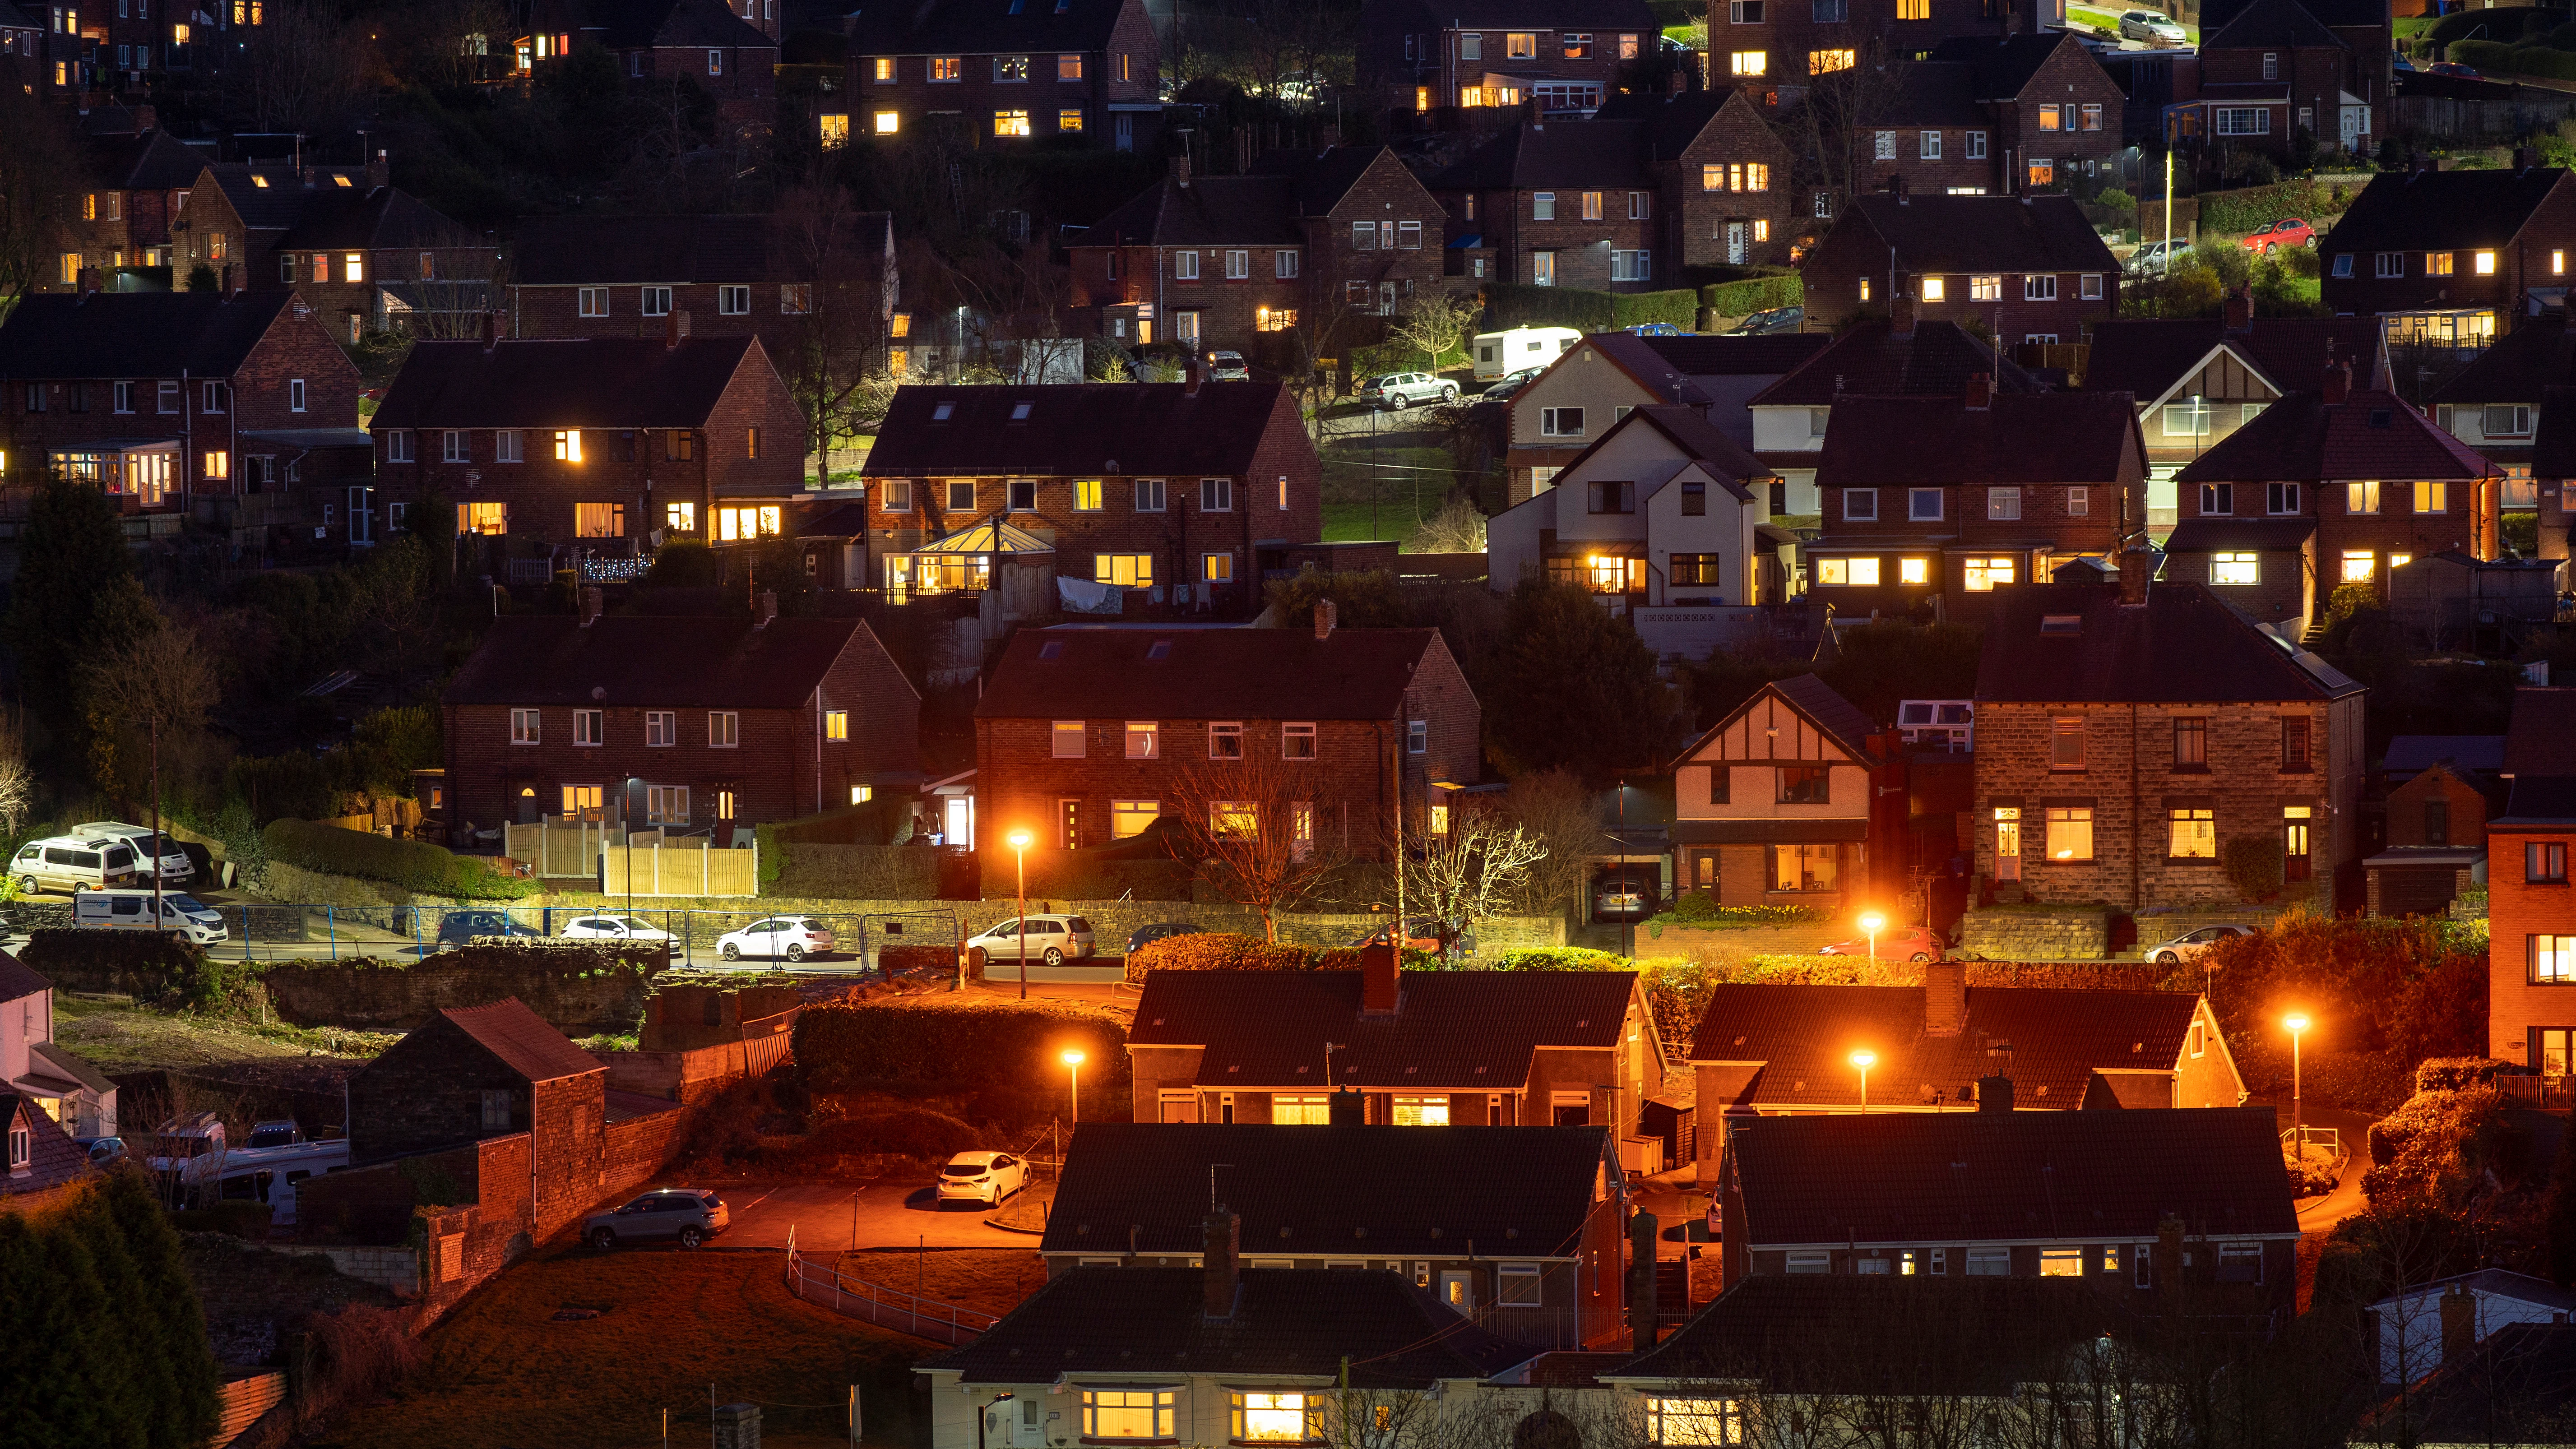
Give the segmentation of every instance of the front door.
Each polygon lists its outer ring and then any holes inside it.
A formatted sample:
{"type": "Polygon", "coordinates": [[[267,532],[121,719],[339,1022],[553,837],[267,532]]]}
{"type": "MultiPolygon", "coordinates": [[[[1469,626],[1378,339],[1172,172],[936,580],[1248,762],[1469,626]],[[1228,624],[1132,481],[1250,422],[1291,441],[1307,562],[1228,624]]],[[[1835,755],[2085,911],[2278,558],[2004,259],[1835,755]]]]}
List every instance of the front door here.
{"type": "Polygon", "coordinates": [[[2020,814],[2018,807],[1998,807],[1996,811],[1996,880],[2001,881],[2018,881],[2021,877],[2022,856],[2020,814]]]}
{"type": "Polygon", "coordinates": [[[1749,224],[1742,221],[1730,221],[1725,224],[1725,239],[1726,259],[1729,264],[1742,265],[1749,261],[1749,224]]]}
{"type": "Polygon", "coordinates": [[[1468,1271],[1444,1271],[1439,1274],[1438,1289],[1440,1301],[1463,1315],[1472,1315],[1476,1309],[1474,1275],[1468,1271]]]}
{"type": "Polygon", "coordinates": [[[1059,802],[1060,830],[1060,845],[1066,849],[1078,849],[1081,844],[1079,832],[1079,808],[1081,802],[1077,799],[1064,799],[1059,802]]]}
{"type": "Polygon", "coordinates": [[[1129,113],[1119,113],[1113,117],[1114,150],[1121,152],[1130,152],[1134,151],[1133,115],[1129,113]]]}

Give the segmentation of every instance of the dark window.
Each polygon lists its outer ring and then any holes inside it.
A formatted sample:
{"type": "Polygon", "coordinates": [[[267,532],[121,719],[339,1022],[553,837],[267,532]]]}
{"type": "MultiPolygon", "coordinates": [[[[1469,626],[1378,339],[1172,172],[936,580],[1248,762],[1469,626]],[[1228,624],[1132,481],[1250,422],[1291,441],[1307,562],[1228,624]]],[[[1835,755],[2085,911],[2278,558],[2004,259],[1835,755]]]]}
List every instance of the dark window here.
{"type": "Polygon", "coordinates": [[[1715,587],[1720,583],[1720,554],[1687,554],[1677,553],[1669,556],[1668,581],[1675,586],[1715,587]]]}
{"type": "Polygon", "coordinates": [[[2546,842],[2535,841],[2526,843],[2526,880],[2532,882],[2563,883],[2566,879],[2566,845],[2562,842],[2546,842]]]}
{"type": "Polygon", "coordinates": [[[2181,771],[2202,771],[2206,769],[2207,720],[2202,718],[2179,718],[2174,721],[2174,769],[2181,771]]]}
{"type": "Polygon", "coordinates": [[[2449,842],[2449,800],[2441,798],[2433,798],[2424,802],[2424,845],[2431,847],[2447,846],[2449,842]]]}
{"type": "Polygon", "coordinates": [[[1721,805],[1730,803],[1731,767],[1723,762],[1710,765],[1710,790],[1708,803],[1721,805]]]}
{"type": "Polygon", "coordinates": [[[636,441],[634,431],[624,430],[619,433],[616,454],[618,462],[636,462],[636,441]]]}
{"type": "Polygon", "coordinates": [[[1624,481],[1596,481],[1587,484],[1588,511],[1594,514],[1629,514],[1634,512],[1634,483],[1624,481]]]}
{"type": "Polygon", "coordinates": [[[1784,766],[1779,768],[1779,803],[1828,803],[1828,766],[1784,766]]]}
{"type": "Polygon", "coordinates": [[[2281,768],[2284,773],[2306,773],[2312,769],[2310,739],[2312,722],[2306,718],[2284,718],[2281,722],[2281,768]]]}
{"type": "Polygon", "coordinates": [[[1706,484],[1699,481],[1687,481],[1682,485],[1681,511],[1684,516],[1704,516],[1706,512],[1706,484]]]}
{"type": "Polygon", "coordinates": [[[85,413],[88,409],[88,385],[84,382],[73,382],[68,385],[68,410],[73,413],[85,413]]]}

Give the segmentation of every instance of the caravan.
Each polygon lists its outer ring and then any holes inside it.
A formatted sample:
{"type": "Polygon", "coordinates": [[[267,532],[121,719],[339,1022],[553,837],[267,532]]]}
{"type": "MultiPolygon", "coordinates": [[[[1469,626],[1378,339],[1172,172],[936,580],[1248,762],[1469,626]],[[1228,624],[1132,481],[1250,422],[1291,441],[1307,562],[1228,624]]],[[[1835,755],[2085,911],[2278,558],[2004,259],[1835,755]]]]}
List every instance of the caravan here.
{"type": "Polygon", "coordinates": [[[1522,327],[1499,332],[1477,334],[1472,343],[1476,381],[1493,382],[1511,374],[1550,364],[1582,339],[1577,329],[1558,327],[1522,327]]]}

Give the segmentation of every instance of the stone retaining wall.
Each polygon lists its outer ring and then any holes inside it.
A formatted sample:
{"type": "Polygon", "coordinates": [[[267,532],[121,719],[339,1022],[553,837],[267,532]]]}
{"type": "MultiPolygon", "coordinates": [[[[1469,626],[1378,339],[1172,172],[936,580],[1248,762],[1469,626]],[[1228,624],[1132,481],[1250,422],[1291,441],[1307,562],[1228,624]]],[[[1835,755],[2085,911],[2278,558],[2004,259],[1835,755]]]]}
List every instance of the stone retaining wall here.
{"type": "Polygon", "coordinates": [[[1963,918],[1957,950],[1997,961],[2031,962],[2104,959],[2109,953],[2110,911],[2102,908],[2068,908],[2055,910],[2005,909],[1970,909],[1963,918]]]}
{"type": "Polygon", "coordinates": [[[261,977],[280,1018],[297,1026],[332,1026],[381,1031],[414,1030],[441,1008],[482,1006],[515,996],[558,1031],[572,1037],[636,1031],[643,1017],[654,968],[613,970],[604,975],[569,975],[541,960],[510,967],[457,961],[444,954],[416,962],[279,962],[261,977]]]}

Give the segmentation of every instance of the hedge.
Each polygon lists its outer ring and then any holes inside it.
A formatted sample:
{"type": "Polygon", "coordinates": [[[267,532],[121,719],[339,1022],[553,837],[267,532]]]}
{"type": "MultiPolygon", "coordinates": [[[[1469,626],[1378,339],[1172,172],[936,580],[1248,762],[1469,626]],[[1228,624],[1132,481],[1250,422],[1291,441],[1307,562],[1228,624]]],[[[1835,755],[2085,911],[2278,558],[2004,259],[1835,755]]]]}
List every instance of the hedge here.
{"type": "Polygon", "coordinates": [[[2519,74],[2556,79],[2576,79],[2576,53],[2543,45],[2518,45],[2486,40],[2458,40],[2448,44],[2445,53],[2447,60],[2468,65],[2487,74],[2519,74]]]}
{"type": "Polygon", "coordinates": [[[244,962],[215,962],[196,944],[154,931],[95,928],[41,928],[33,930],[18,956],[27,966],[54,980],[82,990],[122,991],[145,1001],[168,1001],[198,1009],[216,1008],[228,1002],[256,971],[244,962]]]}
{"type": "Polygon", "coordinates": [[[1699,293],[1700,306],[1720,317],[1747,317],[1756,312],[1803,305],[1803,280],[1795,273],[1779,276],[1754,278],[1703,287],[1699,293]]]}
{"type": "Polygon", "coordinates": [[[1269,942],[1246,935],[1216,932],[1194,932],[1153,941],[1126,958],[1126,979],[1140,985],[1151,970],[1234,970],[1279,971],[1358,970],[1363,962],[1359,947],[1315,948],[1269,942]]]}
{"type": "Polygon", "coordinates": [[[2545,30],[2563,20],[2562,12],[2538,7],[2506,7],[2500,8],[2461,10],[2435,20],[2425,34],[2435,41],[2447,42],[2460,40],[2481,29],[2487,37],[2517,37],[2533,29],[2545,30]]]}
{"type": "Polygon", "coordinates": [[[1588,333],[1619,330],[1645,323],[1668,323],[1687,331],[1697,328],[1700,293],[1689,289],[1640,293],[1615,293],[1577,288],[1489,282],[1484,293],[1486,306],[1484,330],[1496,331],[1525,326],[1562,326],[1588,333]]]}
{"type": "Polygon", "coordinates": [[[2204,192],[2197,197],[2197,223],[2201,231],[2232,235],[2248,233],[2257,227],[2289,215],[2315,220],[2320,214],[2338,211],[2349,201],[2337,199],[2337,188],[2311,181],[2293,180],[2266,186],[2219,192],[2204,192]]]}
{"type": "Polygon", "coordinates": [[[898,1090],[909,1096],[967,1094],[981,1099],[986,1115],[1015,1118],[1062,1110],[1067,1078],[1060,1054],[1069,1048],[1085,1052],[1082,1075],[1086,1101],[1094,1084],[1123,1100],[1129,1073],[1124,1020],[1106,1009],[1064,999],[998,1000],[978,995],[878,996],[809,1006],[798,1014],[791,1051],[802,1083],[811,1091],[898,1090]]]}
{"type": "Polygon", "coordinates": [[[269,858],[319,872],[383,881],[424,893],[482,899],[515,899],[538,892],[540,883],[499,875],[480,859],[459,856],[433,843],[403,840],[301,820],[281,819],[270,822],[262,836],[269,858]]]}

